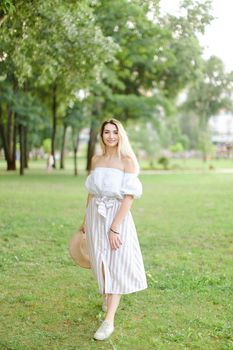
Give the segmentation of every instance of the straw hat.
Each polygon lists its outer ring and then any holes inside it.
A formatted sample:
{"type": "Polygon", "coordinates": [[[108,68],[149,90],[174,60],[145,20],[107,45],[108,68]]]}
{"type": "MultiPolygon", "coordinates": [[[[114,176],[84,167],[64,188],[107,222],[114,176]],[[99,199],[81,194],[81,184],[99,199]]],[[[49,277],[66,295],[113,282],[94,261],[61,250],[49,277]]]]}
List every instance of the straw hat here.
{"type": "Polygon", "coordinates": [[[86,235],[80,230],[74,234],[70,240],[69,245],[69,254],[76,264],[84,268],[91,268],[90,262],[89,255],[86,242],[86,235]]]}

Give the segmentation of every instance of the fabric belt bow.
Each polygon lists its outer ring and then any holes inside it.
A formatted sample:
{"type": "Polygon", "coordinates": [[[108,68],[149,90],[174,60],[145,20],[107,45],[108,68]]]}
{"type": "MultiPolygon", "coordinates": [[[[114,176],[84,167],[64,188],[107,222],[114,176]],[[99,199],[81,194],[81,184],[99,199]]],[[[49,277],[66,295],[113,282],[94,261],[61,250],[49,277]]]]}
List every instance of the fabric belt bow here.
{"type": "Polygon", "coordinates": [[[113,207],[115,200],[115,199],[108,198],[107,196],[102,196],[104,197],[96,197],[96,202],[98,209],[97,209],[99,214],[106,218],[107,210],[108,208],[113,207]]]}

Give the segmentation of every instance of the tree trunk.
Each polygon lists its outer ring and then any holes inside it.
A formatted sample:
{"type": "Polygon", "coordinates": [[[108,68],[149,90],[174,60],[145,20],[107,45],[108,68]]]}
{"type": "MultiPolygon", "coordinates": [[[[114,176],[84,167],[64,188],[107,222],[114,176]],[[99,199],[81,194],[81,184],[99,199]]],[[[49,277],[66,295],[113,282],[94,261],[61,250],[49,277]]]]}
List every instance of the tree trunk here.
{"type": "Polygon", "coordinates": [[[79,146],[79,142],[80,138],[79,139],[79,134],[78,132],[76,139],[76,141],[74,143],[74,175],[77,176],[78,174],[77,159],[77,154],[79,146]]]}
{"type": "Polygon", "coordinates": [[[14,170],[16,170],[16,147],[17,131],[17,125],[16,120],[14,126],[13,142],[13,150],[12,159],[14,163],[14,168],[15,166],[14,170]]]}
{"type": "Polygon", "coordinates": [[[55,141],[56,135],[57,117],[57,107],[56,98],[57,90],[56,83],[54,83],[53,88],[52,105],[52,116],[53,120],[52,127],[51,146],[51,153],[53,157],[54,161],[53,168],[56,168],[55,151],[55,141]]]}
{"type": "Polygon", "coordinates": [[[9,107],[7,107],[8,122],[7,125],[7,140],[9,152],[10,155],[14,154],[13,153],[14,141],[13,143],[14,133],[14,128],[15,116],[12,111],[11,111],[9,107]]]}
{"type": "Polygon", "coordinates": [[[208,120],[207,116],[204,116],[204,115],[200,117],[199,124],[199,142],[201,143],[202,159],[205,164],[207,161],[208,154],[207,145],[207,136],[208,138],[207,132],[208,124],[208,120]]]}
{"type": "Polygon", "coordinates": [[[15,116],[12,111],[11,112],[8,106],[7,111],[7,122],[5,127],[3,120],[2,111],[1,109],[0,112],[0,135],[2,139],[3,147],[4,151],[5,159],[7,163],[7,171],[16,170],[16,131],[15,120],[15,116]]]}
{"type": "Polygon", "coordinates": [[[74,146],[74,175],[77,176],[78,175],[77,164],[77,148],[78,147],[74,146]]]}
{"type": "Polygon", "coordinates": [[[7,114],[8,118],[7,127],[7,141],[9,156],[9,160],[7,164],[7,170],[16,170],[16,132],[17,134],[16,125],[16,114],[15,114],[11,111],[9,107],[6,109],[8,110],[7,114]]]}
{"type": "Polygon", "coordinates": [[[24,128],[20,123],[19,128],[19,136],[20,152],[20,175],[24,175],[24,128]]]}
{"type": "Polygon", "coordinates": [[[87,155],[87,161],[86,170],[89,172],[91,168],[91,160],[93,156],[95,153],[95,149],[97,141],[98,131],[96,120],[92,119],[91,124],[89,137],[87,155]]]}
{"type": "Polygon", "coordinates": [[[24,135],[24,168],[28,168],[28,160],[29,156],[28,151],[28,147],[27,136],[28,130],[26,126],[23,127],[24,131],[23,133],[24,135]]]}
{"type": "Polygon", "coordinates": [[[66,137],[67,125],[64,125],[63,130],[62,143],[61,147],[60,162],[60,169],[64,169],[64,157],[65,149],[66,137]]]}
{"type": "Polygon", "coordinates": [[[7,142],[6,138],[4,125],[2,115],[2,109],[0,105],[0,136],[2,140],[2,142],[4,153],[5,159],[8,163],[9,157],[9,151],[7,146],[7,142]]]}
{"type": "Polygon", "coordinates": [[[205,151],[203,151],[202,158],[203,162],[206,163],[207,161],[207,155],[205,151]]]}

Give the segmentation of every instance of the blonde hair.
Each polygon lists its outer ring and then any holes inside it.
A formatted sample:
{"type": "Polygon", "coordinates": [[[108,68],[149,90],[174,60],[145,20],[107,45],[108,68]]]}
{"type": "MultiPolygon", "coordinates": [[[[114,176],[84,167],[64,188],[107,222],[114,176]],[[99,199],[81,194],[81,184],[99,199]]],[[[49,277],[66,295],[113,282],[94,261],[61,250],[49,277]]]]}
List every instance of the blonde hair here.
{"type": "Polygon", "coordinates": [[[133,161],[135,165],[137,173],[139,173],[140,168],[135,154],[131,146],[129,141],[128,136],[121,122],[116,119],[112,118],[103,122],[100,129],[100,143],[103,154],[107,153],[106,152],[106,147],[103,141],[103,135],[104,129],[107,124],[110,124],[115,125],[118,131],[119,141],[118,140],[117,153],[120,160],[123,157],[130,157],[133,161]]]}

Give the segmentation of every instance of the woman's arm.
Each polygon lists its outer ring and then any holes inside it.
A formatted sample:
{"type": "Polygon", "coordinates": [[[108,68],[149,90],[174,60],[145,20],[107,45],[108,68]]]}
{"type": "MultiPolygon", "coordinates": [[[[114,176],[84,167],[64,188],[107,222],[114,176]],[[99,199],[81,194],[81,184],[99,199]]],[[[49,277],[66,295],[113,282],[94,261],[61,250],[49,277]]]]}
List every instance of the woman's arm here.
{"type": "MultiPolygon", "coordinates": [[[[82,222],[80,229],[85,235],[86,231],[86,212],[83,220],[83,224],[82,222]]],[[[88,194],[86,202],[86,209],[90,201],[93,196],[93,194],[89,193],[88,194]]]]}
{"type": "Polygon", "coordinates": [[[90,201],[93,196],[93,194],[89,193],[88,194],[86,204],[86,209],[90,201]]]}
{"type": "MultiPolygon", "coordinates": [[[[119,248],[122,243],[120,238],[119,235],[119,227],[122,221],[131,208],[134,198],[134,197],[135,196],[126,194],[123,199],[117,213],[114,218],[109,232],[109,239],[111,247],[111,248],[115,250],[119,248]],[[114,233],[113,231],[117,232],[118,233],[114,233]]],[[[127,158],[124,162],[124,166],[125,172],[130,173],[135,173],[136,171],[135,165],[131,158],[127,158]]]]}
{"type": "Polygon", "coordinates": [[[134,199],[132,195],[125,195],[122,201],[119,209],[112,223],[111,228],[116,231],[118,232],[118,228],[120,224],[130,209],[132,205],[134,199]]]}
{"type": "Polygon", "coordinates": [[[131,195],[125,195],[122,201],[118,211],[114,219],[110,228],[109,234],[109,238],[111,249],[116,250],[119,248],[122,243],[122,242],[119,236],[120,232],[119,231],[119,226],[122,221],[130,209],[133,201],[133,196],[131,195]]]}
{"type": "MultiPolygon", "coordinates": [[[[86,208],[87,208],[89,203],[91,200],[93,196],[93,194],[89,193],[88,194],[86,202],[86,208]]],[[[84,217],[85,220],[83,221],[86,221],[86,213],[84,217]]]]}
{"type": "MultiPolygon", "coordinates": [[[[86,233],[86,212],[85,214],[82,225],[81,224],[80,230],[84,233],[86,233]]],[[[94,170],[98,156],[94,155],[91,160],[91,170],[94,170]]],[[[90,201],[93,196],[93,194],[89,193],[88,194],[86,202],[86,209],[90,201]]]]}

